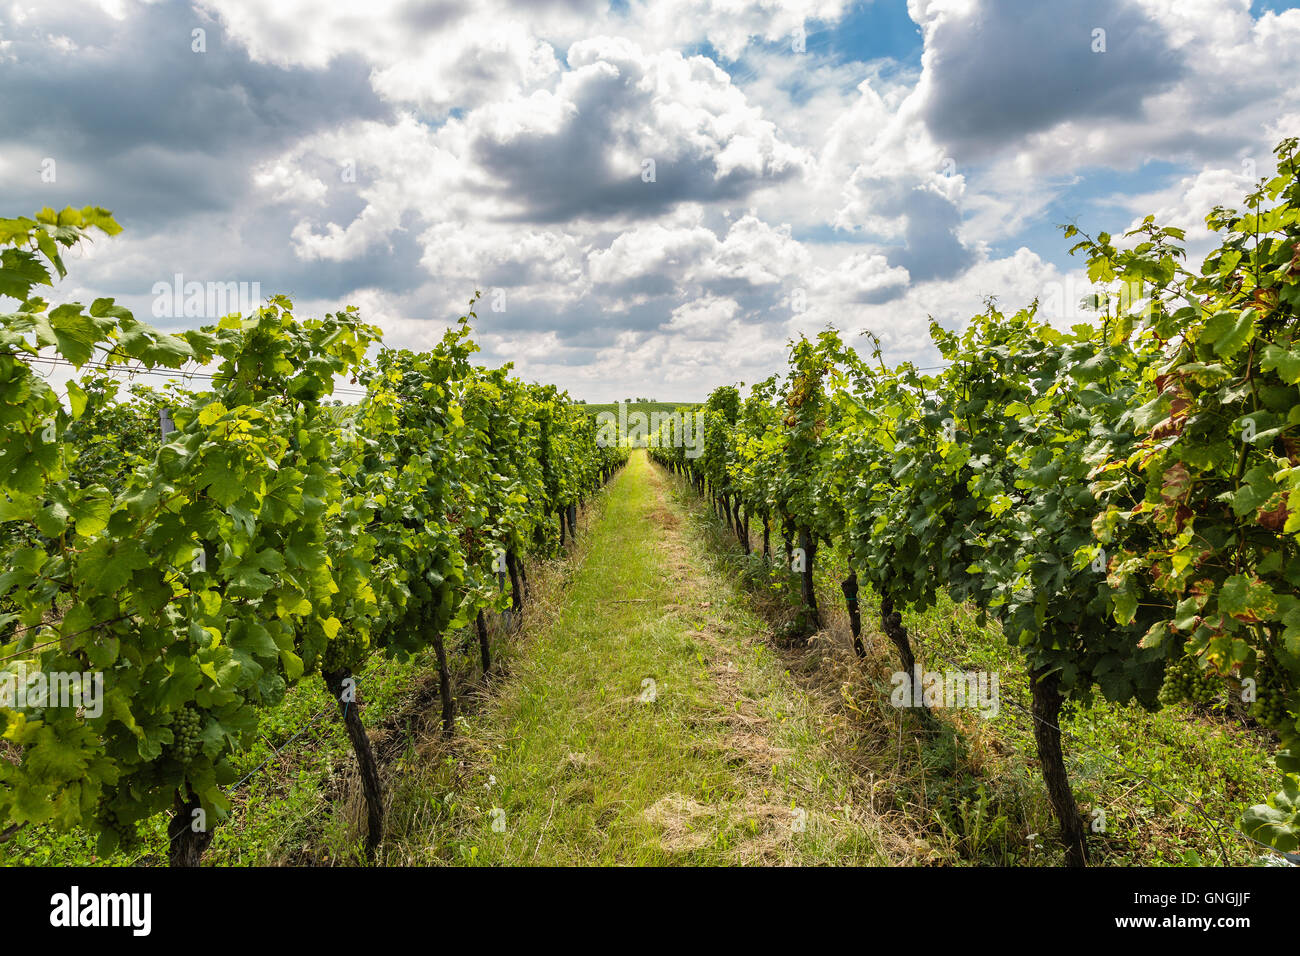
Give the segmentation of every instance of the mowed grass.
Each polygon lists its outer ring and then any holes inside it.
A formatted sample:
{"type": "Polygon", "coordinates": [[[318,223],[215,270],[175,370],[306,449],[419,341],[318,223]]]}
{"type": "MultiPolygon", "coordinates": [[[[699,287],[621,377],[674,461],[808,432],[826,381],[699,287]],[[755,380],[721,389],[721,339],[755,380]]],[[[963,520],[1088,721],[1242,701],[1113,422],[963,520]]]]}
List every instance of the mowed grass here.
{"type": "Polygon", "coordinates": [[[572,573],[545,619],[527,634],[511,669],[480,713],[461,722],[459,741],[431,755],[424,772],[398,781],[386,859],[392,863],[539,864],[801,864],[890,862],[862,780],[827,749],[827,714],[798,688],[769,644],[769,630],[734,583],[715,572],[698,537],[688,533],[679,506],[664,500],[662,475],[638,451],[607,492],[602,515],[581,539],[572,573]]]}

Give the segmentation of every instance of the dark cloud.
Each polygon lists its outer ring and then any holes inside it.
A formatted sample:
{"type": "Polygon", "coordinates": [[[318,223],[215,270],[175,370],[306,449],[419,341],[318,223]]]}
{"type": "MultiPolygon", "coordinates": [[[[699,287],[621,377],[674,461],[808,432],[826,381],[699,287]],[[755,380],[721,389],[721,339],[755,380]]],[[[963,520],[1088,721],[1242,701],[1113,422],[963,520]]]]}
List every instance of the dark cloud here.
{"type": "Polygon", "coordinates": [[[906,268],[913,282],[954,277],[973,265],[976,259],[975,253],[962,243],[957,234],[961,221],[960,209],[945,197],[929,189],[917,188],[897,197],[897,209],[881,208],[885,215],[905,213],[906,221],[903,247],[890,249],[886,257],[889,265],[906,268]]]}
{"type": "MultiPolygon", "coordinates": [[[[903,244],[882,249],[889,266],[907,268],[912,282],[951,278],[963,272],[976,262],[976,253],[962,243],[958,235],[962,219],[960,210],[950,199],[923,184],[897,180],[865,177],[855,181],[855,185],[864,198],[864,205],[871,214],[889,218],[901,217],[904,223],[903,244]]],[[[876,304],[891,300],[905,290],[893,285],[884,288],[868,290],[854,301],[876,304]]]]}
{"type": "Polygon", "coordinates": [[[508,294],[504,312],[493,312],[490,307],[490,295],[476,309],[478,316],[476,327],[485,333],[498,334],[513,332],[531,333],[552,332],[567,346],[601,348],[613,345],[619,335],[625,332],[651,332],[663,322],[667,311],[679,303],[669,299],[653,299],[638,305],[630,305],[610,313],[599,298],[590,295],[570,304],[557,305],[545,300],[535,300],[523,295],[508,294]]]}
{"type": "MultiPolygon", "coordinates": [[[[389,110],[371,91],[368,66],[356,57],[336,57],[327,70],[287,69],[251,62],[240,46],[225,41],[220,24],[199,18],[183,4],[164,4],[140,9],[123,22],[99,17],[49,27],[83,48],[62,54],[45,41],[6,29],[13,57],[0,64],[0,140],[56,159],[57,181],[42,184],[38,169],[22,170],[0,185],[4,215],[27,214],[43,206],[98,204],[112,210],[126,232],[116,243],[140,241],[144,254],[114,258],[109,268],[73,262],[69,283],[94,282],[95,294],[111,296],[143,316],[150,315],[152,285],[181,273],[186,281],[260,283],[262,296],[283,292],[297,299],[336,300],[341,306],[352,289],[374,287],[400,295],[425,282],[412,214],[406,215],[408,229],[342,262],[298,259],[290,234],[302,214],[272,202],[252,183],[253,170],[313,133],[358,119],[389,117],[389,110]],[[207,53],[191,52],[191,29],[206,29],[207,53]]],[[[365,206],[357,185],[340,184],[337,165],[312,170],[330,187],[324,204],[307,209],[311,223],[350,222],[365,206]]],[[[359,168],[358,179],[364,185],[368,171],[359,168]]]]}
{"type": "Polygon", "coordinates": [[[349,255],[345,261],[314,260],[304,261],[294,256],[287,242],[268,228],[263,240],[250,243],[243,252],[241,259],[266,265],[272,291],[284,291],[293,296],[338,299],[342,305],[344,296],[355,289],[374,288],[400,296],[417,288],[429,278],[418,266],[423,251],[414,229],[397,230],[390,234],[386,242],[372,244],[364,251],[349,255]]]}
{"type": "Polygon", "coordinates": [[[512,203],[522,201],[527,205],[517,220],[549,223],[617,216],[633,220],[655,217],[686,201],[708,202],[738,200],[759,188],[791,180],[803,172],[796,164],[756,171],[737,167],[720,176],[716,157],[726,145],[702,136],[674,138],[654,131],[654,92],[640,86],[640,66],[623,60],[606,72],[587,75],[574,95],[573,108],[555,129],[520,129],[503,136],[484,131],[473,140],[473,159],[500,181],[499,194],[512,203]],[[642,161],[654,160],[654,182],[644,182],[642,161]],[[633,157],[633,162],[617,167],[610,159],[614,156],[633,157]]]}
{"type": "Polygon", "coordinates": [[[435,33],[460,20],[471,8],[468,2],[428,2],[428,0],[411,0],[400,9],[398,14],[403,24],[417,33],[435,33]]]}
{"type": "Polygon", "coordinates": [[[249,203],[252,167],[308,134],[354,119],[389,116],[391,112],[370,89],[369,66],[357,57],[338,57],[324,70],[288,69],[252,62],[242,48],[226,41],[220,24],[199,17],[184,4],[159,4],[137,10],[122,22],[98,15],[48,27],[49,35],[69,37],[80,48],[65,54],[29,30],[5,29],[14,41],[0,67],[0,140],[56,159],[60,175],[54,184],[42,183],[35,168],[4,183],[5,214],[48,206],[98,204],[114,210],[134,234],[149,234],[179,220],[249,203]],[[192,29],[205,29],[207,53],[192,52],[192,29]]]}
{"type": "Polygon", "coordinates": [[[1136,6],[1127,0],[981,0],[969,16],[944,19],[927,42],[926,64],[930,89],[924,115],[933,136],[963,162],[1066,120],[1083,120],[1141,116],[1143,97],[1168,87],[1185,72],[1181,54],[1171,49],[1159,28],[1136,6]],[[1093,53],[1093,30],[1105,30],[1105,53],[1093,53]]]}
{"type": "Polygon", "coordinates": [[[852,296],[851,301],[859,304],[870,305],[879,305],[894,301],[904,296],[908,289],[907,282],[899,281],[888,284],[860,290],[852,296]]]}

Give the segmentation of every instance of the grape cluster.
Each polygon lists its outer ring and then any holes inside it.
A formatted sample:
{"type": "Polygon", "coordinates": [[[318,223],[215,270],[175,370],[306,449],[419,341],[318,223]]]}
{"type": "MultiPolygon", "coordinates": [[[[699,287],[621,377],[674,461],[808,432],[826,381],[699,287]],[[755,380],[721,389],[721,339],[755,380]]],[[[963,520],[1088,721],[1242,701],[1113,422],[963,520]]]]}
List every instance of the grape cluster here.
{"type": "Polygon", "coordinates": [[[202,719],[197,709],[186,707],[178,712],[172,719],[171,726],[173,735],[172,754],[183,763],[188,763],[198,754],[201,748],[200,733],[202,725],[202,719]]]}
{"type": "Polygon", "coordinates": [[[1203,705],[1211,703],[1218,695],[1222,689],[1222,678],[1199,667],[1197,659],[1184,653],[1168,663],[1165,670],[1164,682],[1159,693],[1159,701],[1166,706],[1184,701],[1203,705]]]}
{"type": "Polygon", "coordinates": [[[336,671],[356,664],[364,657],[365,647],[364,637],[359,631],[350,629],[346,631],[341,629],[327,645],[322,657],[322,669],[327,672],[336,671]]]}
{"type": "Polygon", "coordinates": [[[1251,715],[1262,724],[1273,729],[1281,729],[1290,721],[1285,702],[1285,692],[1274,662],[1266,655],[1260,662],[1256,672],[1256,699],[1250,709],[1251,715]]]}
{"type": "Polygon", "coordinates": [[[119,839],[118,848],[124,851],[130,850],[137,844],[139,835],[136,825],[122,820],[116,811],[108,806],[101,806],[98,816],[102,829],[117,833],[119,839]]]}

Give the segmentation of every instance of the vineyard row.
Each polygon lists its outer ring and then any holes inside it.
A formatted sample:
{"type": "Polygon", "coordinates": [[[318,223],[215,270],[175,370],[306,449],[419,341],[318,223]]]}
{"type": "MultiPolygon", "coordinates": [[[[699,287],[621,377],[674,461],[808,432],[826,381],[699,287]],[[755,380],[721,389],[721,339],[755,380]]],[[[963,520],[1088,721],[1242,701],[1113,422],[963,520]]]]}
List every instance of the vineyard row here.
{"type": "Polygon", "coordinates": [[[49,695],[38,701],[0,700],[0,833],[33,824],[97,832],[101,855],[132,846],[143,820],[168,811],[172,864],[196,865],[216,823],[229,813],[234,754],[255,742],[261,711],[279,704],[288,688],[315,675],[329,686],[356,752],[368,806],[367,853],[374,855],[384,832],[379,774],[360,715],[354,673],[372,654],[404,659],[431,646],[438,662],[445,729],[453,726],[444,634],[476,627],[484,670],[492,666],[484,611],[503,611],[517,624],[527,589],[525,558],[554,555],[575,523],[577,507],[626,460],[626,450],[598,445],[593,418],[563,392],[472,363],[471,311],[427,352],[383,348],[380,331],[350,309],[318,319],[297,319],[290,300],[276,296],[250,316],[229,315],[216,325],[171,335],[155,330],[109,299],[53,306],[35,293],[66,274],[62,254],[95,231],[120,232],[109,212],[90,206],[0,221],[0,297],[15,300],[0,316],[0,663],[5,677],[92,675],[103,690],[94,708],[49,695]],[[202,391],[136,386],[129,397],[106,368],[176,369],[215,366],[202,391]],[[35,367],[52,356],[85,371],[60,396],[35,367]],[[356,405],[328,404],[338,380],[365,388],[356,405]]]}
{"type": "Polygon", "coordinates": [[[931,322],[931,339],[947,366],[930,375],[908,363],[889,368],[873,335],[867,361],[832,329],[791,342],[788,373],[754,384],[744,399],[732,385],[714,389],[704,409],[704,454],[695,458],[652,435],[652,454],[710,495],[748,550],[750,518],[761,521],[764,557],[779,533],[786,555],[801,554],[803,631],[821,626],[812,577],[819,548],[835,549],[851,570],[842,584],[857,654],[864,654],[858,600],[860,581],[877,591],[881,629],[896,648],[902,673],[916,674],[916,659],[900,610],[928,608],[942,591],[979,609],[1025,657],[1032,688],[1034,734],[1046,787],[1071,865],[1088,861],[1087,835],[1066,774],[1059,723],[1064,702],[1093,696],[1155,708],[1179,701],[1203,702],[1225,688],[1250,703],[1253,718],[1276,733],[1283,788],[1246,811],[1238,825],[1249,838],[1284,853],[1300,848],[1300,340],[1300,191],[1295,138],[1277,146],[1278,174],[1245,197],[1243,210],[1214,208],[1205,220],[1220,242],[1196,272],[1184,266],[1183,233],[1146,219],[1121,239],[1065,228],[1093,283],[1112,289],[1086,302],[1097,318],[1063,331],[1037,318],[1038,302],[1009,315],[993,300],[958,333],[931,322]]]}

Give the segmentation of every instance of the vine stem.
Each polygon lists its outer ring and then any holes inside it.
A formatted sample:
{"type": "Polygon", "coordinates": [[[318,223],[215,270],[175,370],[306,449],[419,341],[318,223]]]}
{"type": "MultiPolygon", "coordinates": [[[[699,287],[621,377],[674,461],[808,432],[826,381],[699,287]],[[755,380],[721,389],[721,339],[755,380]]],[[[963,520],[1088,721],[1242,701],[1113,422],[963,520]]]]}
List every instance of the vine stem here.
{"type": "Polygon", "coordinates": [[[356,683],[347,683],[352,676],[350,667],[321,673],[330,693],[338,703],[344,725],[358,762],[364,797],[367,807],[368,829],[366,844],[367,859],[373,861],[383,837],[384,796],[375,754],[360,714],[362,704],[356,683]]]}

